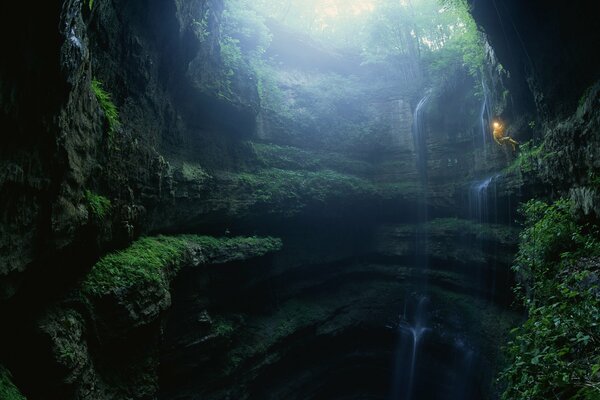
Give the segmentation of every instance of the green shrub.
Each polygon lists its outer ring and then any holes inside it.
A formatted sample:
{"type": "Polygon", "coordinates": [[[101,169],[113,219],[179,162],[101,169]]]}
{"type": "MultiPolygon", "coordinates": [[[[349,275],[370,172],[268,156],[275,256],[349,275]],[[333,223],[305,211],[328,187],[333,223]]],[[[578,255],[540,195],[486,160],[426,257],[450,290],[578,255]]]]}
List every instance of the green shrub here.
{"type": "Polygon", "coordinates": [[[97,194],[87,189],[84,194],[89,212],[96,218],[100,220],[104,219],[107,214],[109,213],[112,206],[110,200],[103,196],[97,194]]]}
{"type": "Polygon", "coordinates": [[[513,330],[514,339],[508,344],[507,351],[510,363],[500,376],[506,386],[502,399],[600,399],[600,299],[598,281],[598,266],[600,262],[600,247],[598,228],[588,223],[581,223],[573,212],[571,202],[563,199],[550,204],[535,200],[530,201],[521,208],[525,218],[525,228],[520,237],[521,241],[514,268],[520,280],[522,290],[519,294],[528,312],[528,318],[522,326],[513,330]]]}
{"type": "Polygon", "coordinates": [[[109,135],[111,136],[117,130],[120,125],[119,113],[117,107],[113,102],[110,93],[104,90],[103,85],[99,80],[93,79],[91,83],[91,89],[98,101],[108,121],[109,125],[109,135]]]}

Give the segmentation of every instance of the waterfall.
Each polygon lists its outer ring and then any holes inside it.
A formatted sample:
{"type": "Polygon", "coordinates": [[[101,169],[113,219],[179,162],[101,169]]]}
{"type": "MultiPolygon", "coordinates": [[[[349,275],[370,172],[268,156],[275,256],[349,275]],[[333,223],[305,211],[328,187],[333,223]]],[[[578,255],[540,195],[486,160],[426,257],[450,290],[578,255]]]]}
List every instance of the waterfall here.
{"type": "Polygon", "coordinates": [[[483,80],[481,82],[483,94],[483,99],[480,112],[480,124],[481,130],[483,151],[484,159],[487,158],[487,144],[490,137],[491,112],[490,99],[489,92],[483,80]]]}
{"type": "MultiPolygon", "coordinates": [[[[469,189],[469,215],[471,219],[482,225],[479,229],[485,229],[483,225],[497,222],[496,221],[497,193],[496,186],[496,180],[499,175],[493,175],[482,180],[473,182],[469,189]]],[[[494,299],[496,288],[496,275],[493,271],[493,266],[489,264],[488,268],[492,268],[491,273],[488,271],[487,276],[478,269],[476,276],[480,282],[479,284],[484,286],[485,290],[489,292],[490,300],[494,299]]],[[[487,250],[482,243],[479,243],[479,251],[483,254],[490,251],[489,244],[487,250]]]]}
{"type": "Polygon", "coordinates": [[[417,298],[409,298],[405,303],[404,313],[399,316],[399,320],[397,324],[398,343],[395,362],[395,368],[391,399],[396,400],[408,400],[419,397],[414,395],[414,389],[417,378],[417,369],[419,346],[425,334],[431,330],[427,325],[427,313],[426,306],[429,300],[426,296],[422,295],[417,298]],[[410,304],[410,313],[406,312],[410,304]]]}
{"type": "Polygon", "coordinates": [[[419,349],[425,335],[431,330],[427,325],[427,279],[426,271],[428,267],[428,237],[427,224],[428,218],[427,199],[427,151],[424,118],[424,109],[431,97],[428,91],[418,103],[413,115],[413,132],[414,146],[417,159],[417,169],[421,185],[421,194],[416,209],[416,226],[414,236],[414,264],[412,270],[412,277],[416,291],[411,296],[406,298],[404,304],[404,311],[399,317],[397,328],[398,341],[395,361],[394,376],[392,381],[391,400],[408,400],[419,397],[414,391],[418,377],[419,349]]]}
{"type": "Polygon", "coordinates": [[[469,203],[469,214],[470,218],[481,223],[493,223],[495,222],[497,199],[496,181],[500,174],[496,174],[479,181],[475,181],[470,185],[468,197],[469,203]]]}
{"type": "MultiPolygon", "coordinates": [[[[489,202],[490,200],[489,188],[495,176],[491,176],[481,181],[477,181],[472,184],[469,191],[469,199],[470,217],[475,220],[481,223],[485,223],[489,222],[490,214],[489,202]]],[[[494,201],[495,199],[495,184],[494,187],[494,201]]]]}
{"type": "Polygon", "coordinates": [[[423,98],[418,103],[413,116],[413,133],[415,150],[417,158],[417,169],[422,179],[426,178],[427,157],[426,138],[424,131],[423,110],[430,98],[430,94],[428,91],[423,98]]]}

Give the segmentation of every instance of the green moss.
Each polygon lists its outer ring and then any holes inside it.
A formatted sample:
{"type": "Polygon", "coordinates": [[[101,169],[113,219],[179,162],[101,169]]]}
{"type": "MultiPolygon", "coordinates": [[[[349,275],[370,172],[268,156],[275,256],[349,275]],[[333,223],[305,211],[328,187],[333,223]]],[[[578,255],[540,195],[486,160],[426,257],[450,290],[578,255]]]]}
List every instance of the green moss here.
{"type": "Polygon", "coordinates": [[[189,181],[202,182],[210,178],[210,176],[200,165],[184,162],[182,165],[182,174],[184,178],[189,181]]]}
{"type": "Polygon", "coordinates": [[[88,6],[91,11],[92,9],[94,4],[94,0],[88,0],[88,6]]]}
{"type": "Polygon", "coordinates": [[[169,275],[176,273],[187,256],[187,251],[192,247],[199,248],[207,263],[221,263],[264,255],[268,252],[278,250],[281,246],[281,240],[273,238],[242,237],[234,238],[217,238],[205,236],[184,235],[173,237],[162,236],[141,238],[124,250],[108,254],[99,260],[94,266],[83,283],[82,288],[85,293],[91,295],[100,295],[115,290],[131,287],[142,284],[157,284],[164,287],[169,285],[169,275]]]}
{"type": "Polygon", "coordinates": [[[598,278],[598,265],[600,258],[600,240],[599,227],[578,219],[572,210],[571,201],[562,199],[550,204],[536,200],[529,201],[521,208],[525,218],[525,228],[520,236],[521,242],[514,267],[523,288],[519,293],[528,313],[528,318],[524,324],[513,331],[514,337],[506,349],[511,362],[500,376],[507,387],[502,399],[546,399],[553,398],[586,399],[597,399],[600,394],[600,346],[598,346],[600,321],[600,302],[598,278]]]}
{"type": "Polygon", "coordinates": [[[108,121],[109,125],[109,137],[117,130],[120,125],[119,113],[117,107],[113,102],[110,93],[104,90],[103,85],[99,80],[93,79],[91,83],[91,89],[98,101],[108,121]]]}
{"type": "Polygon", "coordinates": [[[0,399],[5,400],[27,400],[20,392],[17,387],[13,384],[12,380],[12,376],[8,370],[1,366],[0,367],[0,399]]]}
{"type": "Polygon", "coordinates": [[[244,196],[250,194],[256,203],[269,204],[269,212],[281,212],[287,215],[294,215],[309,204],[328,202],[336,200],[345,201],[349,199],[363,199],[372,198],[377,195],[377,188],[370,181],[349,175],[345,175],[331,170],[309,171],[293,171],[274,168],[262,170],[254,173],[243,172],[232,176],[235,186],[242,191],[244,196]]]}
{"type": "Polygon", "coordinates": [[[214,322],[213,328],[214,332],[217,336],[226,337],[230,337],[234,332],[235,331],[234,324],[230,321],[222,319],[219,319],[214,322]]]}
{"type": "Polygon", "coordinates": [[[167,285],[164,269],[182,260],[188,242],[182,239],[162,236],[156,237],[147,237],[140,239],[124,250],[106,255],[94,265],[83,284],[84,293],[99,295],[115,289],[129,287],[146,282],[151,282],[167,285]]]}
{"type": "Polygon", "coordinates": [[[364,175],[372,173],[373,168],[369,163],[351,158],[341,153],[312,151],[290,146],[283,146],[271,144],[255,143],[250,143],[257,157],[260,164],[266,168],[276,168],[292,170],[309,170],[311,171],[329,169],[345,174],[359,175],[364,175]]]}
{"type": "Polygon", "coordinates": [[[102,220],[109,213],[112,206],[111,202],[105,197],[97,194],[87,189],[84,194],[87,204],[88,210],[96,219],[102,220]]]}

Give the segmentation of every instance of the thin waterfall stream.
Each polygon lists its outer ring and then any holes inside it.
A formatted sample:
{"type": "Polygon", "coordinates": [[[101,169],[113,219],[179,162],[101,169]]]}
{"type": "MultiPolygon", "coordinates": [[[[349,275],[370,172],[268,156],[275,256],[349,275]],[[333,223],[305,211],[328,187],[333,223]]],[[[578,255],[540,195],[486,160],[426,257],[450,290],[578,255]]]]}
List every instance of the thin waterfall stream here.
{"type": "Polygon", "coordinates": [[[491,109],[490,98],[487,87],[483,79],[481,82],[483,98],[480,113],[481,141],[482,139],[483,153],[484,159],[487,158],[487,145],[489,138],[490,133],[489,128],[492,120],[491,113],[491,109]]]}
{"type": "Polygon", "coordinates": [[[428,240],[427,223],[428,219],[427,198],[427,149],[424,119],[424,111],[430,98],[429,90],[418,102],[413,115],[413,129],[414,149],[416,156],[416,165],[420,183],[421,192],[417,208],[417,216],[414,238],[414,265],[411,270],[414,282],[414,292],[405,299],[403,312],[399,317],[397,326],[398,338],[391,400],[404,399],[408,400],[415,398],[414,387],[418,378],[417,373],[419,347],[425,334],[432,330],[427,325],[427,305],[429,301],[427,294],[427,279],[426,270],[428,266],[428,258],[427,254],[428,240]]]}

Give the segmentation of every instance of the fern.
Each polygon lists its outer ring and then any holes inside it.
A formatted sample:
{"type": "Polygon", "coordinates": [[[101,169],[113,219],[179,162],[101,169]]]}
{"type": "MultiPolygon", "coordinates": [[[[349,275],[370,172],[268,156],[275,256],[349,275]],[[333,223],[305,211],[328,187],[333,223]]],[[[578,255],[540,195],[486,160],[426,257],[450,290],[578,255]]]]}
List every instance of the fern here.
{"type": "Polygon", "coordinates": [[[104,90],[100,81],[93,79],[91,83],[91,88],[97,99],[109,123],[110,133],[114,132],[120,125],[119,114],[118,110],[116,106],[113,102],[110,93],[104,90]]]}

